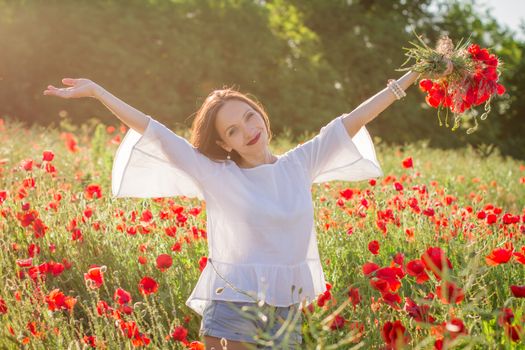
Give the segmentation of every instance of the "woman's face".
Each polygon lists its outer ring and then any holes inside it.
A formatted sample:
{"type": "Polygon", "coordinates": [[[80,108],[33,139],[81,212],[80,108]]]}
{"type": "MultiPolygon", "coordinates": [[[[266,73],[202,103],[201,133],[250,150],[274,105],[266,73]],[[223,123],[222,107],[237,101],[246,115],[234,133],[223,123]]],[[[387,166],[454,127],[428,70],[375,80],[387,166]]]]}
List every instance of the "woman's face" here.
{"type": "Polygon", "coordinates": [[[248,104],[242,101],[236,100],[227,100],[224,104],[218,111],[216,119],[215,126],[222,141],[216,143],[228,152],[235,150],[244,158],[250,158],[268,153],[268,136],[265,123],[262,116],[248,104]],[[258,138],[251,143],[254,138],[258,138]]]}

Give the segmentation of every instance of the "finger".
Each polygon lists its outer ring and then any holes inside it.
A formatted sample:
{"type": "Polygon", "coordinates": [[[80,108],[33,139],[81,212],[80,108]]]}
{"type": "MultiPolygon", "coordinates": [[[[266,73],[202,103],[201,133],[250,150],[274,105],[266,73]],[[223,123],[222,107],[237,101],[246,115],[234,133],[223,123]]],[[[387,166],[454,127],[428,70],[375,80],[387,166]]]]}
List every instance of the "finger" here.
{"type": "Polygon", "coordinates": [[[76,80],[77,79],[68,78],[64,78],[63,77],[62,82],[64,85],[73,86],[75,84],[76,80]]]}
{"type": "Polygon", "coordinates": [[[43,93],[45,95],[50,95],[66,98],[70,97],[71,88],[60,88],[60,89],[50,85],[43,93]]]}
{"type": "Polygon", "coordinates": [[[46,95],[53,95],[55,90],[56,90],[58,89],[51,85],[48,85],[46,90],[43,91],[43,94],[46,95]]]}
{"type": "Polygon", "coordinates": [[[447,59],[446,64],[447,62],[447,66],[444,72],[443,73],[444,76],[451,74],[453,69],[453,64],[451,60],[449,59],[447,59]]]}

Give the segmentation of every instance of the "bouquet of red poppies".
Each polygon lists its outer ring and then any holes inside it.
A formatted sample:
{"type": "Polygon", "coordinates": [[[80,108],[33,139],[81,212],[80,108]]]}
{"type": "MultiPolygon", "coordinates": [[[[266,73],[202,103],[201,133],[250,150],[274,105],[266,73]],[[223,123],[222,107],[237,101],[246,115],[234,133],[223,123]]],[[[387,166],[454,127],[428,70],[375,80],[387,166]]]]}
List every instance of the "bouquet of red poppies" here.
{"type": "Polygon", "coordinates": [[[427,94],[426,99],[427,104],[438,109],[438,119],[441,127],[443,124],[440,117],[440,113],[443,109],[446,111],[445,124],[449,128],[448,119],[449,110],[454,116],[454,124],[451,131],[456,130],[459,126],[461,119],[465,117],[472,117],[475,125],[466,130],[468,135],[478,128],[477,111],[473,108],[484,103],[484,110],[479,118],[485,121],[491,109],[491,100],[496,95],[501,95],[506,92],[504,86],[498,83],[502,64],[498,57],[485,48],[481,48],[476,44],[472,44],[467,41],[461,45],[462,40],[454,47],[451,39],[446,36],[441,37],[438,41],[435,49],[431,48],[416,34],[416,36],[421,44],[411,42],[414,48],[405,48],[408,59],[404,62],[402,67],[411,59],[415,59],[415,63],[411,67],[399,69],[400,71],[411,70],[419,73],[425,78],[419,81],[419,88],[427,94]]]}

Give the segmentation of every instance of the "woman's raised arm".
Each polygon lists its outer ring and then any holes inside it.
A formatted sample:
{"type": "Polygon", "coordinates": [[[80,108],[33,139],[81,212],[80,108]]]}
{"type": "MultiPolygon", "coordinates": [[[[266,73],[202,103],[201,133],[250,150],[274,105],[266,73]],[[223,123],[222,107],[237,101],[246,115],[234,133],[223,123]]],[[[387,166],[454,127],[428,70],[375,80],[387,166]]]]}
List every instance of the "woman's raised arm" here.
{"type": "Polygon", "coordinates": [[[69,86],[68,88],[57,88],[52,85],[48,85],[47,89],[43,91],[43,95],[52,95],[64,98],[71,98],[90,97],[95,98],[105,105],[109,110],[125,124],[139,133],[143,134],[148,124],[149,118],[142,112],[127,104],[110,93],[99,85],[88,79],[79,78],[81,79],[66,78],[62,79],[62,84],[69,86]]]}
{"type": "MultiPolygon", "coordinates": [[[[358,106],[349,114],[343,117],[343,122],[348,133],[352,137],[366,124],[375,118],[396,100],[396,96],[391,89],[387,87],[382,90],[358,106]]],[[[419,77],[426,77],[424,74],[410,71],[396,81],[402,90],[406,90],[411,85],[416,82],[419,77]]],[[[453,69],[453,65],[451,59],[446,59],[447,65],[447,69],[441,74],[428,78],[437,78],[445,76],[451,73],[453,69]]]]}
{"type": "MultiPolygon", "coordinates": [[[[360,128],[372,120],[376,117],[396,100],[396,97],[388,86],[367,100],[357,107],[350,113],[343,117],[343,122],[348,133],[352,137],[358,132],[360,128]]],[[[404,91],[405,90],[418,79],[419,73],[409,72],[396,81],[404,91]]]]}

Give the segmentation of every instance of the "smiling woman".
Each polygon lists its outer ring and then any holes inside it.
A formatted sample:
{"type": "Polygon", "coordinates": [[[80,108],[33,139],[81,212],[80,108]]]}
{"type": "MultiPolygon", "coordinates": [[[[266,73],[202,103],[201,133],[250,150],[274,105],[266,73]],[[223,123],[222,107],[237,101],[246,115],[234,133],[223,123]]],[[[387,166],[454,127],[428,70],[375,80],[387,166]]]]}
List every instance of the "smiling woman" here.
{"type": "Polygon", "coordinates": [[[318,250],[311,193],[311,184],[338,180],[357,181],[382,176],[371,139],[364,126],[351,138],[340,115],[324,127],[317,136],[278,157],[269,153],[268,144],[271,134],[267,117],[257,104],[239,93],[228,90],[212,92],[201,108],[193,125],[193,141],[199,134],[200,150],[151,117],[142,136],[131,129],[122,142],[115,158],[113,176],[114,196],[122,197],[179,196],[196,196],[206,201],[208,250],[207,262],[186,304],[202,317],[200,333],[206,341],[207,346],[219,346],[220,337],[228,340],[228,349],[247,348],[240,343],[260,343],[259,335],[266,332],[275,337],[266,345],[266,349],[281,348],[297,349],[301,347],[302,310],[327,289],[318,250]],[[242,311],[278,318],[270,323],[255,321],[249,314],[244,317],[242,311]],[[239,163],[228,159],[228,152],[238,155],[239,163]],[[291,334],[287,338],[280,327],[289,327],[291,334]],[[294,319],[292,326],[283,324],[285,319],[294,319]],[[250,142],[259,134],[258,142],[250,142]]]}
{"type": "MultiPolygon", "coordinates": [[[[364,125],[394,101],[397,95],[389,88],[384,89],[349,113],[337,117],[324,126],[315,137],[276,157],[270,152],[269,145],[272,135],[268,116],[260,104],[246,95],[232,89],[214,90],[206,99],[198,111],[192,126],[191,143],[176,134],[158,121],[126,104],[89,80],[68,79],[64,82],[73,86],[67,89],[49,88],[45,93],[66,98],[88,96],[97,98],[130,127],[115,155],[112,174],[112,192],[115,197],[153,198],[179,196],[195,197],[206,200],[208,256],[195,287],[185,304],[202,317],[200,332],[208,349],[214,346],[219,350],[221,338],[227,339],[229,350],[245,349],[250,345],[261,345],[266,349],[282,348],[295,349],[302,347],[302,313],[317,297],[328,290],[318,250],[311,190],[312,184],[336,180],[359,181],[382,176],[382,171],[376,157],[373,142],[364,125]]],[[[399,79],[398,89],[405,89],[416,78],[412,72],[399,79]]]]}
{"type": "Polygon", "coordinates": [[[198,111],[192,126],[192,132],[191,143],[203,154],[214,160],[233,160],[239,167],[248,168],[275,162],[276,156],[272,155],[268,146],[272,136],[269,119],[266,113],[261,105],[247,96],[232,89],[214,90],[208,97],[198,111]],[[259,135],[259,139],[254,140],[259,135]]]}

